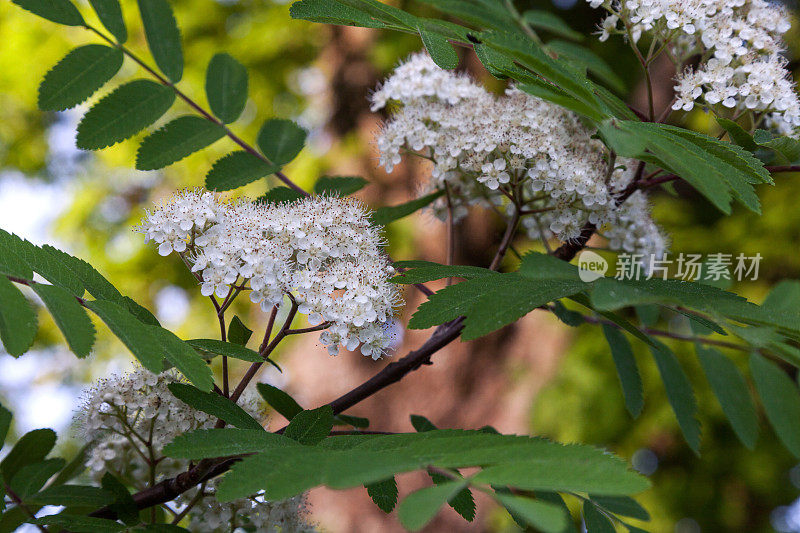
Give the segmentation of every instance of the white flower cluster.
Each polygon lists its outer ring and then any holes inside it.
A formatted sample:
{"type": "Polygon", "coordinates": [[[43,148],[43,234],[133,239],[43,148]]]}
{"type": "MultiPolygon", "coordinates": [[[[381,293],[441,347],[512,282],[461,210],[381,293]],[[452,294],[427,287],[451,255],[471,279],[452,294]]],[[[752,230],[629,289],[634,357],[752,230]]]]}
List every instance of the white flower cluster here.
{"type": "MultiPolygon", "coordinates": [[[[620,223],[629,226],[630,220],[620,221],[614,198],[630,183],[636,168],[627,161],[617,161],[615,169],[610,169],[603,146],[572,112],[513,88],[500,97],[494,96],[468,78],[439,68],[426,54],[415,54],[395,69],[394,73],[372,96],[373,109],[384,107],[390,102],[398,107],[377,137],[381,165],[390,173],[405,152],[414,153],[432,161],[431,179],[427,190],[447,188],[456,217],[465,216],[469,204],[502,205],[507,192],[521,197],[526,211],[535,213],[522,219],[532,238],[554,236],[565,241],[577,238],[583,225],[588,222],[612,228],[620,223]]],[[[641,231],[656,232],[642,243],[664,242],[646,211],[638,211],[641,231]]],[[[441,199],[432,206],[439,217],[446,216],[446,200],[441,199]]],[[[640,253],[662,255],[663,249],[636,249],[640,253]]]]}
{"type": "Polygon", "coordinates": [[[601,41],[613,33],[624,33],[619,22],[626,23],[635,42],[644,32],[652,32],[656,40],[668,44],[674,57],[684,59],[699,54],[702,62],[695,68],[688,68],[678,76],[676,88],[677,96],[673,109],[691,110],[697,102],[733,109],[736,114],[751,112],[764,120],[766,126],[788,135],[795,135],[800,123],[800,101],[795,90],[795,85],[785,67],[783,35],[791,26],[788,10],[778,3],[765,0],[588,0],[593,7],[604,7],[611,12],[602,25],[601,41]]]}
{"type": "MultiPolygon", "coordinates": [[[[78,418],[85,439],[91,446],[87,461],[90,477],[97,483],[107,471],[139,490],[144,489],[151,482],[151,466],[156,479],[174,476],[187,469],[190,461],[168,458],[162,454],[163,447],[179,435],[192,430],[213,428],[217,422],[215,417],[194,409],[174,397],[168,389],[168,384],[181,381],[176,372],[167,372],[157,375],[141,368],[127,375],[99,381],[86,395],[83,407],[78,418]]],[[[214,498],[214,483],[210,482],[205,488],[204,497],[188,513],[193,531],[228,532],[238,527],[255,527],[256,531],[279,532],[283,533],[313,531],[313,527],[307,523],[304,497],[297,497],[282,501],[269,502],[258,496],[220,503],[214,498]]],[[[257,397],[246,392],[238,404],[254,418],[261,419],[264,415],[257,397]]],[[[200,488],[181,495],[176,501],[178,512],[194,498],[200,488]]]]}
{"type": "Polygon", "coordinates": [[[201,294],[227,297],[234,284],[249,282],[251,300],[266,310],[281,303],[285,294],[292,292],[299,305],[299,312],[308,315],[310,324],[331,323],[319,338],[333,356],[342,345],[351,351],[360,345],[362,354],[378,359],[391,345],[394,339],[389,325],[395,309],[401,302],[398,286],[387,281],[396,272],[382,252],[383,242],[380,228],[372,225],[366,208],[357,200],[332,196],[316,196],[279,204],[258,203],[244,200],[223,202],[210,191],[194,190],[176,193],[170,200],[146,215],[139,230],[159,245],[159,253],[167,256],[172,250],[182,253],[202,279],[201,294]]]}

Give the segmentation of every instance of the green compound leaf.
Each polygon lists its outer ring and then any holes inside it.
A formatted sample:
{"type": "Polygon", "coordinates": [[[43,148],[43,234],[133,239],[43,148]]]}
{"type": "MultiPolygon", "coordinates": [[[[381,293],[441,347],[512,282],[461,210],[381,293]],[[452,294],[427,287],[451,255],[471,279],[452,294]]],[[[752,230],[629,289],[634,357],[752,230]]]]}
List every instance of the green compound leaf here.
{"type": "Polygon", "coordinates": [[[784,371],[763,357],[754,352],[750,358],[750,368],[755,385],[764,407],[768,419],[782,443],[796,457],[800,457],[800,426],[797,422],[800,417],[800,393],[795,383],[784,371]]]}
{"type": "Polygon", "coordinates": [[[386,513],[390,513],[395,508],[398,498],[398,488],[394,476],[384,480],[368,484],[365,486],[370,497],[377,507],[386,513]]]}
{"type": "Polygon", "coordinates": [[[629,341],[619,329],[603,324],[602,329],[609,344],[624,395],[626,407],[634,418],[638,417],[642,410],[644,402],[643,397],[643,387],[638,367],[629,341]]]}
{"type": "Polygon", "coordinates": [[[718,351],[712,348],[705,347],[698,343],[696,347],[696,353],[713,391],[739,439],[748,448],[752,450],[756,443],[758,436],[758,415],[747,383],[733,362],[727,357],[718,351]]]}
{"type": "Polygon", "coordinates": [[[256,156],[244,151],[237,151],[229,154],[216,161],[206,176],[206,186],[207,190],[225,191],[241,187],[262,177],[268,176],[280,170],[280,165],[268,163],[256,156]]]}
{"type": "Polygon", "coordinates": [[[444,265],[432,262],[415,260],[413,261],[396,261],[393,265],[397,268],[407,269],[390,280],[395,283],[406,284],[424,283],[430,281],[451,277],[470,279],[480,276],[491,275],[495,274],[495,272],[485,268],[465,265],[444,265]]]}
{"type": "Polygon", "coordinates": [[[223,127],[213,122],[197,116],[183,116],[175,119],[151,134],[143,140],[137,152],[136,161],[136,169],[141,170],[153,170],[162,168],[172,164],[212,144],[226,134],[223,127]]]}
{"type": "Polygon", "coordinates": [[[447,482],[422,489],[411,494],[402,501],[398,509],[398,516],[404,527],[412,531],[418,531],[431,521],[441,507],[468,483],[463,480],[447,482]]]}
{"type": "Polygon", "coordinates": [[[292,121],[283,119],[270,119],[263,124],[258,134],[257,143],[261,151],[273,164],[281,166],[293,160],[303,148],[308,133],[292,121]]]}
{"type": "Polygon", "coordinates": [[[274,409],[288,420],[292,420],[297,415],[303,411],[303,408],[286,392],[276,387],[266,383],[257,383],[257,390],[264,400],[274,409]]]}
{"type": "Polygon", "coordinates": [[[38,98],[38,105],[40,109],[48,111],[59,111],[71,108],[83,102],[91,96],[114,76],[122,66],[123,60],[123,54],[121,50],[102,45],[93,44],[80,47],[72,51],[54,66],[45,76],[39,87],[38,98]]]}
{"type": "Polygon", "coordinates": [[[188,384],[172,383],[167,386],[175,397],[194,408],[217,417],[240,429],[263,429],[260,423],[253,418],[241,407],[229,399],[214,392],[204,392],[188,384]]]}
{"type": "Polygon", "coordinates": [[[422,26],[418,26],[418,31],[422,41],[431,58],[439,67],[449,70],[457,67],[459,62],[459,57],[457,53],[445,36],[435,32],[430,31],[422,26]]]}
{"type": "Polygon", "coordinates": [[[436,191],[436,192],[396,206],[389,206],[380,208],[375,211],[372,216],[372,222],[377,225],[386,225],[394,221],[407,216],[428,205],[444,194],[444,191],[436,191]]]}
{"type": "Polygon", "coordinates": [[[13,3],[41,17],[56,23],[72,26],[81,26],[85,25],[85,21],[76,7],[68,0],[12,0],[13,3]]]}
{"type": "Polygon", "coordinates": [[[558,56],[593,74],[600,80],[615,90],[621,93],[625,91],[625,83],[615,72],[613,68],[603,59],[588,48],[574,43],[560,40],[554,40],[547,43],[547,49],[552,51],[558,54],[558,56]]]}
{"type": "Polygon", "coordinates": [[[127,32],[119,0],[89,0],[98,17],[105,27],[109,30],[119,43],[124,43],[127,39],[127,32]]]}
{"type": "Polygon", "coordinates": [[[167,0],[138,0],[138,3],[149,48],[158,66],[171,82],[176,83],[182,78],[183,70],[183,56],[180,31],[171,8],[167,0]]]}
{"type": "Polygon", "coordinates": [[[280,448],[300,446],[297,442],[283,435],[266,432],[263,428],[253,429],[218,428],[205,430],[197,430],[180,435],[172,442],[164,447],[164,452],[168,457],[191,459],[195,460],[212,457],[220,457],[260,452],[273,448],[280,448]]]}
{"type": "Polygon", "coordinates": [[[131,137],[156,121],[171,107],[175,99],[175,94],[170,88],[149,80],[135,80],[119,87],[96,103],[86,114],[78,125],[77,147],[87,150],[96,150],[110,146],[131,137]]]}
{"type": "Polygon", "coordinates": [[[625,462],[603,451],[587,446],[563,445],[529,437],[493,434],[482,431],[434,430],[421,433],[385,435],[332,436],[315,446],[297,446],[262,452],[244,459],[235,465],[221,483],[218,495],[220,501],[227,501],[263,490],[268,499],[283,499],[320,485],[338,489],[356,487],[386,479],[393,475],[434,466],[445,469],[484,466],[483,470],[470,479],[478,483],[508,485],[525,490],[540,490],[586,492],[607,495],[629,495],[646,489],[650,485],[645,478],[630,470],[625,462]]]}
{"type": "Polygon", "coordinates": [[[16,357],[20,356],[26,352],[32,344],[37,332],[37,315],[26,298],[15,285],[4,276],[0,275],[0,337],[7,353],[16,357]]]}
{"type": "Polygon", "coordinates": [[[89,355],[95,339],[95,329],[85,310],[78,302],[74,296],[64,289],[58,286],[42,284],[35,284],[31,287],[43,301],[52,315],[55,322],[65,337],[70,348],[79,358],[89,355]]]}
{"type": "Polygon", "coordinates": [[[292,418],[290,423],[286,428],[284,435],[303,444],[313,445],[319,443],[329,435],[333,427],[334,417],[332,409],[330,405],[326,405],[319,408],[311,410],[305,410],[299,413],[292,418]]]}
{"type": "Polygon", "coordinates": [[[361,177],[339,176],[332,177],[330,176],[323,176],[314,184],[314,192],[317,194],[335,194],[344,197],[359,191],[370,182],[361,177]]]}
{"type": "Polygon", "coordinates": [[[700,424],[696,418],[697,406],[691,384],[687,376],[676,357],[668,347],[656,341],[656,346],[650,347],[652,353],[664,384],[669,402],[672,407],[684,436],[688,444],[695,453],[699,454],[701,435],[700,424]]]}
{"type": "Polygon", "coordinates": [[[297,191],[288,187],[280,186],[276,186],[267,191],[264,195],[258,198],[258,202],[263,202],[277,204],[296,201],[301,199],[305,196],[297,191]]]}
{"type": "Polygon", "coordinates": [[[218,53],[212,57],[208,67],[205,86],[207,98],[212,111],[223,123],[232,123],[239,118],[246,104],[248,93],[248,74],[246,68],[230,55],[223,53],[218,53]]]}
{"type": "Polygon", "coordinates": [[[29,432],[23,435],[0,463],[0,472],[5,480],[12,480],[19,470],[25,466],[39,462],[45,459],[54,446],[56,441],[56,435],[54,431],[50,429],[38,429],[29,432]]]}
{"type": "Polygon", "coordinates": [[[546,533],[563,533],[568,524],[567,516],[561,507],[555,504],[530,498],[497,492],[494,496],[498,502],[506,508],[517,520],[521,520],[526,525],[546,533]]]}
{"type": "Polygon", "coordinates": [[[772,183],[769,173],[760,161],[742,147],[698,133],[669,125],[613,120],[600,125],[600,132],[606,143],[620,155],[637,158],[657,164],[684,179],[721,211],[726,214],[731,214],[731,203],[734,198],[752,211],[760,213],[760,204],[753,188],[753,184],[772,183]]]}

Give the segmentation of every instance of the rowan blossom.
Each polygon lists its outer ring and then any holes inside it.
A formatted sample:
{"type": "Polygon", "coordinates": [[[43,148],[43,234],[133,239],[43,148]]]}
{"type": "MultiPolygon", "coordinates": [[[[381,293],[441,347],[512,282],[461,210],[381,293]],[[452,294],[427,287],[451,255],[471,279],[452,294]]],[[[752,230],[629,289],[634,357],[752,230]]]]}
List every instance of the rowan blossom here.
{"type": "Polygon", "coordinates": [[[791,27],[788,10],[777,2],[760,0],[588,0],[592,7],[603,7],[610,13],[601,26],[601,41],[613,33],[626,34],[636,42],[644,32],[652,34],[653,38],[669,47],[672,57],[681,62],[698,55],[701,63],[678,74],[675,85],[676,97],[673,109],[691,110],[697,103],[732,110],[737,114],[752,112],[757,122],[782,134],[796,136],[800,125],[800,103],[783,54],[785,47],[782,37],[791,27]]]}
{"type": "MultiPolygon", "coordinates": [[[[194,409],[174,397],[168,388],[169,384],[182,382],[177,373],[169,371],[157,375],[141,367],[126,375],[100,380],[86,393],[81,411],[77,418],[85,440],[90,446],[87,462],[90,478],[98,484],[105,473],[109,472],[138,490],[144,489],[155,479],[173,477],[189,468],[189,461],[167,457],[163,453],[164,446],[180,435],[193,430],[214,428],[217,421],[216,417],[194,409]]],[[[177,512],[191,502],[201,489],[203,493],[198,503],[187,512],[193,531],[228,532],[238,527],[253,528],[257,531],[288,533],[314,531],[314,527],[308,522],[304,495],[281,501],[268,501],[258,495],[223,503],[218,502],[215,497],[216,480],[182,494],[175,501],[177,512]]],[[[255,395],[247,391],[238,402],[243,409],[257,420],[264,419],[264,412],[255,395]]]]}
{"type": "Polygon", "coordinates": [[[181,253],[201,279],[201,294],[225,298],[237,283],[249,283],[251,301],[259,303],[265,311],[282,303],[285,294],[292,294],[299,305],[299,312],[308,315],[314,324],[329,322],[331,331],[319,337],[331,354],[337,353],[339,345],[351,350],[361,345],[361,352],[376,359],[386,352],[393,340],[386,326],[401,302],[399,288],[387,280],[396,273],[382,250],[384,245],[381,229],[371,223],[368,210],[358,200],[333,196],[316,196],[279,204],[261,203],[244,200],[224,202],[207,190],[177,192],[171,199],[147,214],[139,229],[147,240],[155,240],[162,255],[174,251],[181,253]]]}
{"type": "MultiPolygon", "coordinates": [[[[470,204],[496,207],[505,205],[504,188],[517,187],[527,210],[537,213],[523,218],[523,225],[534,238],[555,236],[565,241],[577,238],[586,222],[612,227],[621,222],[615,200],[633,177],[635,166],[626,160],[617,160],[611,169],[603,144],[592,137],[595,132],[584,125],[576,114],[512,87],[499,97],[493,95],[467,77],[441,69],[425,54],[414,54],[402,63],[372,96],[372,109],[379,109],[392,103],[390,117],[376,138],[381,164],[390,173],[406,152],[413,152],[430,160],[430,178],[423,193],[447,188],[455,218],[464,217],[470,204]]],[[[640,253],[662,255],[663,247],[646,247],[664,241],[645,208],[636,212],[640,223],[637,229],[652,233],[651,238],[641,240],[640,253]]],[[[447,214],[447,201],[442,198],[432,205],[433,212],[443,219],[447,214]]],[[[623,223],[629,228],[631,220],[623,223]]]]}

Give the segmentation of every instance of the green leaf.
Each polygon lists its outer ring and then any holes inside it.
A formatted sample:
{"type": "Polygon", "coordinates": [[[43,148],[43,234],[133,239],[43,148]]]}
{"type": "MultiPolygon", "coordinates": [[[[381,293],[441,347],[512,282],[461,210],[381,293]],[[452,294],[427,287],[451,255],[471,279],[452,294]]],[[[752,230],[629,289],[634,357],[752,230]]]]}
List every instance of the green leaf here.
{"type": "MultiPolygon", "coordinates": [[[[449,499],[448,504],[453,509],[463,518],[469,522],[474,521],[476,510],[476,504],[472,493],[469,488],[465,487],[459,491],[449,499]]],[[[442,474],[435,472],[428,472],[433,482],[438,485],[450,482],[450,478],[442,474]]]]}
{"type": "Polygon", "coordinates": [[[574,30],[565,22],[559,17],[552,12],[540,10],[527,10],[523,15],[525,21],[535,29],[544,30],[549,32],[572,40],[581,41],[585,38],[583,34],[574,30]]]}
{"type": "Polygon", "coordinates": [[[419,0],[423,3],[431,5],[442,12],[454,16],[479,28],[490,28],[502,30],[508,30],[516,27],[516,23],[502,2],[498,2],[482,0],[419,0]]]}
{"type": "Polygon", "coordinates": [[[568,520],[564,511],[558,506],[548,502],[535,500],[530,498],[497,492],[493,495],[500,504],[519,519],[523,520],[526,525],[546,533],[562,533],[568,525],[568,520]]]}
{"type": "Polygon", "coordinates": [[[267,191],[263,196],[257,200],[268,203],[279,204],[289,202],[293,202],[301,199],[305,196],[297,191],[288,187],[280,186],[276,186],[267,191]]]}
{"type": "Polygon", "coordinates": [[[174,366],[199,389],[209,392],[213,387],[214,383],[212,370],[193,348],[170,331],[159,326],[143,325],[158,342],[165,359],[174,366]]]}
{"type": "Polygon", "coordinates": [[[416,491],[405,498],[400,504],[398,511],[398,517],[404,527],[412,531],[417,531],[423,528],[436,514],[440,508],[444,504],[467,484],[463,479],[444,483],[416,491]]]}
{"type": "Polygon", "coordinates": [[[175,99],[175,94],[172,89],[151,81],[142,79],[129,82],[119,87],[96,103],[86,114],[78,125],[77,146],[85,150],[95,150],[107,147],[133,136],[159,119],[172,105],[175,99]]]}
{"type": "Polygon", "coordinates": [[[56,439],[56,435],[54,431],[50,429],[36,429],[25,434],[17,441],[13,447],[0,463],[0,474],[7,480],[12,480],[19,470],[27,465],[42,462],[55,445],[56,439]]]}
{"type": "Polygon", "coordinates": [[[398,487],[394,475],[392,477],[366,485],[367,492],[374,503],[385,513],[390,513],[396,506],[398,498],[398,487]]]}
{"type": "Polygon", "coordinates": [[[6,408],[0,404],[0,449],[2,449],[6,440],[12,419],[12,415],[10,411],[6,408]]]}
{"type": "Polygon", "coordinates": [[[87,307],[95,313],[126,346],[144,367],[158,374],[162,368],[161,346],[149,332],[146,325],[141,322],[122,307],[112,301],[97,300],[86,303],[87,307]]]}
{"type": "Polygon", "coordinates": [[[588,71],[596,76],[601,81],[607,84],[615,90],[621,93],[625,91],[626,87],[624,82],[615,72],[607,62],[588,48],[574,43],[560,40],[548,41],[546,48],[554,52],[559,56],[588,71]]]}
{"type": "Polygon", "coordinates": [[[64,467],[65,463],[64,459],[58,458],[53,458],[26,465],[22,467],[8,484],[10,489],[21,499],[26,500],[30,496],[38,492],[45,484],[48,480],[64,467]]]}
{"type": "Polygon", "coordinates": [[[737,123],[728,119],[720,117],[715,117],[718,123],[728,134],[731,140],[736,144],[751,152],[755,151],[758,147],[752,136],[737,123]]]}
{"type": "Polygon", "coordinates": [[[187,384],[179,383],[171,383],[167,386],[175,397],[192,407],[221,419],[230,424],[240,429],[263,429],[260,423],[253,418],[241,407],[229,399],[214,392],[205,392],[187,384]]]}
{"type": "Polygon", "coordinates": [[[753,138],[754,142],[763,147],[769,148],[778,154],[783,162],[790,164],[797,162],[800,158],[800,142],[790,137],[784,136],[774,136],[768,131],[759,129],[754,133],[753,138]]]}
{"type": "Polygon", "coordinates": [[[41,525],[63,528],[73,533],[115,533],[125,530],[126,526],[110,520],[80,515],[74,515],[66,513],[60,513],[36,519],[35,523],[41,525]]]}
{"type": "Polygon", "coordinates": [[[247,343],[252,335],[253,331],[248,328],[244,324],[236,314],[231,320],[228,329],[228,341],[245,347],[247,343]]]}
{"type": "Polygon", "coordinates": [[[34,271],[55,285],[60,286],[78,297],[84,296],[85,290],[84,285],[63,259],[66,254],[48,245],[38,247],[27,241],[18,240],[18,254],[34,271]]]}
{"type": "Polygon", "coordinates": [[[127,32],[119,0],[89,0],[98,17],[102,23],[116,39],[118,43],[124,43],[127,39],[127,32]]]}
{"type": "Polygon", "coordinates": [[[597,109],[573,97],[559,88],[543,80],[530,79],[526,83],[519,85],[519,89],[531,95],[556,104],[593,120],[601,120],[602,118],[597,109]]]}
{"type": "Polygon", "coordinates": [[[459,56],[453,47],[443,35],[430,31],[422,26],[418,26],[417,30],[428,53],[436,64],[443,69],[451,70],[457,67],[459,62],[459,56]]]}
{"type": "Polygon", "coordinates": [[[611,326],[603,324],[602,329],[610,348],[617,371],[625,400],[626,407],[633,417],[637,418],[641,412],[644,404],[642,383],[639,371],[630,343],[620,330],[611,326]]]}
{"type": "Polygon", "coordinates": [[[104,489],[92,486],[76,485],[62,485],[60,486],[50,487],[29,498],[28,502],[40,505],[62,505],[72,507],[87,507],[92,508],[101,507],[113,503],[115,498],[113,494],[104,489]]]}
{"type": "Polygon", "coordinates": [[[640,520],[646,521],[650,520],[650,515],[637,501],[629,497],[623,496],[618,496],[614,497],[608,496],[596,496],[592,495],[591,500],[597,505],[614,514],[634,518],[640,520]]]}
{"type": "Polygon", "coordinates": [[[28,280],[33,280],[33,272],[30,266],[23,258],[23,241],[15,235],[9,234],[0,228],[0,274],[4,274],[28,280]]]}
{"type": "Polygon", "coordinates": [[[655,163],[684,179],[726,215],[731,213],[731,199],[735,198],[752,211],[760,212],[759,202],[752,184],[772,182],[768,172],[760,161],[741,147],[705,135],[669,125],[637,122],[612,120],[600,125],[600,132],[607,144],[620,155],[655,163]]]}
{"type": "Polygon", "coordinates": [[[263,124],[258,134],[257,141],[258,146],[262,152],[273,164],[281,166],[291,161],[297,156],[304,146],[307,135],[306,131],[290,120],[280,119],[270,119],[263,124]]]}
{"type": "Polygon", "coordinates": [[[341,176],[323,176],[314,184],[314,192],[317,194],[330,194],[342,196],[342,197],[350,195],[360,190],[370,182],[361,177],[341,176]]]}
{"type": "Polygon", "coordinates": [[[209,64],[206,77],[206,95],[212,111],[225,124],[233,122],[238,119],[244,109],[248,94],[248,76],[246,68],[229,54],[223,53],[217,53],[212,58],[209,64]]]}
{"type": "Polygon", "coordinates": [[[372,28],[379,28],[386,27],[384,23],[374,18],[367,13],[352,6],[344,5],[338,1],[328,0],[301,0],[293,3],[290,8],[290,14],[293,19],[299,19],[328,24],[348,25],[372,28]]]}
{"type": "Polygon", "coordinates": [[[74,107],[89,98],[118,72],[123,63],[123,53],[118,49],[96,44],[92,44],[77,48],[71,51],[46,74],[39,87],[38,94],[38,105],[41,110],[58,111],[74,107]]]}
{"type": "Polygon", "coordinates": [[[407,216],[428,205],[445,193],[441,190],[396,206],[383,207],[376,210],[372,215],[372,222],[376,225],[386,225],[399,219],[407,216]]]}
{"type": "Polygon", "coordinates": [[[419,432],[425,432],[435,430],[438,428],[425,417],[420,415],[412,415],[410,416],[410,420],[415,430],[419,432]]]}
{"type": "Polygon", "coordinates": [[[303,408],[288,394],[284,391],[272,385],[265,383],[258,383],[257,388],[258,392],[269,405],[288,420],[292,420],[297,415],[303,411],[303,408]]]}
{"type": "Polygon", "coordinates": [[[50,485],[53,486],[61,485],[80,475],[86,469],[86,461],[91,442],[83,445],[79,451],[76,454],[58,474],[52,481],[50,485]]]}
{"type": "Polygon", "coordinates": [[[74,296],[64,289],[55,285],[35,284],[31,287],[43,301],[52,315],[55,322],[65,337],[70,348],[79,358],[89,355],[95,339],[95,329],[85,310],[78,302],[74,296]]]}
{"type": "Polygon", "coordinates": [[[26,352],[32,344],[37,332],[37,316],[27,299],[13,283],[4,276],[0,275],[0,337],[7,353],[13,356],[19,356],[26,352]]]}
{"type": "Polygon", "coordinates": [[[178,436],[164,448],[164,454],[170,457],[196,460],[205,458],[231,456],[258,452],[273,448],[279,448],[299,446],[297,442],[283,435],[267,432],[260,428],[256,429],[244,429],[222,428],[192,431],[178,436]]]}
{"type": "Polygon", "coordinates": [[[333,426],[333,412],[330,405],[326,405],[319,408],[311,410],[305,410],[299,413],[292,418],[290,423],[286,428],[284,435],[303,444],[313,445],[319,443],[329,435],[333,426]]]}
{"type": "Polygon", "coordinates": [[[265,176],[269,176],[279,170],[281,166],[265,162],[256,156],[244,151],[235,151],[223,157],[216,161],[206,176],[205,184],[207,189],[221,191],[231,190],[245,185],[265,176]]]}
{"type": "Polygon", "coordinates": [[[616,529],[613,524],[591,501],[588,500],[583,503],[583,516],[587,532],[588,533],[616,533],[616,529]]]}
{"type": "Polygon", "coordinates": [[[442,265],[437,263],[425,261],[398,261],[393,264],[397,268],[411,269],[400,273],[389,281],[396,283],[407,284],[424,283],[430,281],[451,277],[470,279],[480,276],[494,275],[495,272],[485,268],[472,266],[460,265],[442,265]]]}
{"type": "Polygon", "coordinates": [[[422,329],[446,322],[463,315],[467,317],[462,335],[463,340],[471,340],[487,334],[513,322],[534,309],[556,299],[574,294],[582,290],[585,285],[579,280],[534,279],[515,273],[494,275],[488,280],[483,277],[474,278],[445,288],[437,292],[419,307],[409,323],[411,329],[422,329]]]}
{"type": "Polygon", "coordinates": [[[136,161],[136,169],[141,170],[153,170],[162,168],[172,164],[214,143],[225,135],[225,131],[223,127],[206,119],[196,116],[183,116],[175,119],[151,134],[143,140],[137,152],[136,161]]]}
{"type": "Polygon", "coordinates": [[[256,352],[238,344],[212,339],[193,339],[185,342],[197,350],[214,356],[220,355],[250,362],[262,362],[265,360],[256,352]]]}
{"type": "Polygon", "coordinates": [[[102,488],[114,497],[114,503],[111,504],[111,509],[121,521],[128,525],[134,525],[139,523],[139,511],[136,503],[128,490],[122,482],[109,472],[106,472],[103,476],[101,482],[102,488]]]}
{"type": "Polygon", "coordinates": [[[692,387],[678,360],[669,348],[661,343],[657,343],[657,347],[650,347],[664,384],[669,402],[672,407],[684,436],[691,449],[699,454],[701,431],[699,423],[696,417],[697,407],[692,387]]]}
{"type": "Polygon", "coordinates": [[[13,3],[31,12],[36,15],[56,23],[71,26],[82,26],[86,24],[80,13],[73,3],[68,0],[12,0],[13,3]]]}
{"type": "Polygon", "coordinates": [[[171,82],[176,83],[182,78],[183,70],[183,56],[181,44],[181,36],[172,10],[167,0],[137,0],[143,24],[148,45],[157,65],[171,82]]]}
{"type": "Polygon", "coordinates": [[[800,426],[797,422],[800,418],[800,393],[792,379],[781,369],[761,356],[754,352],[750,358],[750,368],[755,385],[764,407],[767,417],[779,438],[786,448],[796,457],[800,457],[800,426]]]}
{"type": "Polygon", "coordinates": [[[733,362],[719,351],[696,343],[696,350],[698,358],[714,393],[717,397],[725,414],[739,438],[746,447],[752,450],[758,437],[758,416],[746,381],[733,362]]]}

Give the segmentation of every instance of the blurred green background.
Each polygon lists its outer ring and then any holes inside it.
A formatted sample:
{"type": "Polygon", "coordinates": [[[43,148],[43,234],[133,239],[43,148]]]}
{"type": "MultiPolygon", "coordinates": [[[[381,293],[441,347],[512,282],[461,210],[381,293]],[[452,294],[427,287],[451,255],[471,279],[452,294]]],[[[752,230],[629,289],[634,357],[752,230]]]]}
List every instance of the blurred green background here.
{"type": "MultiPolygon", "coordinates": [[[[81,153],[74,148],[74,131],[80,112],[42,113],[36,109],[37,84],[48,69],[74,46],[96,41],[83,29],[60,27],[37,18],[5,1],[0,4],[0,217],[0,226],[40,243],[48,241],[90,261],[119,288],[156,312],[163,323],[184,338],[201,337],[214,326],[209,303],[198,294],[194,280],[177,260],[164,260],[132,230],[145,208],[177,188],[199,186],[213,161],[234,147],[227,139],[159,173],[132,170],[137,142],[127,141],[99,153],[81,153]]],[[[639,420],[633,421],[625,410],[614,367],[601,332],[589,325],[567,331],[570,338],[557,374],[530,406],[530,432],[558,439],[607,446],[653,477],[654,487],[639,499],[654,516],[647,529],[658,532],[737,531],[800,531],[800,504],[789,508],[800,493],[800,467],[766,428],[755,451],[748,451],[735,439],[688,345],[673,345],[697,389],[704,434],[701,457],[694,456],[681,438],[655,368],[645,351],[638,353],[645,383],[646,407],[639,420]]],[[[289,19],[287,3],[262,0],[172,0],[185,45],[186,68],[182,88],[202,103],[205,68],[212,55],[225,50],[249,68],[251,96],[244,115],[233,129],[251,140],[264,118],[292,118],[311,131],[310,143],[286,172],[304,186],[325,173],[360,173],[375,183],[365,193],[366,200],[377,205],[393,203],[414,188],[415,175],[387,176],[377,170],[368,141],[380,122],[369,113],[365,96],[399,59],[421,46],[415,36],[370,30],[348,31],[289,19]]],[[[734,288],[757,302],[779,279],[800,277],[800,210],[796,206],[800,190],[797,175],[781,174],[773,187],[760,188],[765,213],[760,217],[740,209],[724,218],[695,194],[678,186],[678,196],[660,192],[654,199],[655,217],[671,237],[673,252],[762,254],[760,279],[734,288]]],[[[102,326],[93,357],[81,363],[63,349],[62,340],[47,313],[40,313],[41,328],[35,351],[17,360],[0,354],[0,400],[16,413],[16,433],[48,424],[68,433],[75,400],[86,382],[129,367],[130,358],[102,326]]],[[[640,73],[628,48],[617,38],[601,44],[591,37],[585,42],[614,66],[635,99],[640,73]]],[[[519,9],[537,8],[555,11],[579,31],[592,32],[600,18],[585,2],[517,2],[519,9]]],[[[414,258],[409,238],[417,227],[412,219],[391,226],[388,237],[394,256],[414,258]]],[[[147,56],[135,1],[122,1],[131,36],[128,45],[147,56]]],[[[514,530],[511,521],[497,513],[488,517],[480,528],[496,531],[514,530]]],[[[500,88],[463,50],[465,68],[495,88],[500,88]]],[[[240,303],[236,310],[251,327],[264,321],[260,313],[240,303]]],[[[697,112],[685,118],[694,127],[714,131],[709,118],[697,112]]],[[[256,196],[268,185],[261,181],[236,192],[256,196]]],[[[415,12],[433,14],[429,7],[397,2],[415,12]]],[[[126,60],[123,77],[143,76],[126,60]]],[[[179,103],[162,122],[189,111],[179,103]]],[[[78,4],[91,23],[96,21],[86,1],[78,4]]],[[[744,367],[747,354],[733,353],[732,357],[744,367]]],[[[76,444],[61,438],[67,451],[76,444]]]]}

